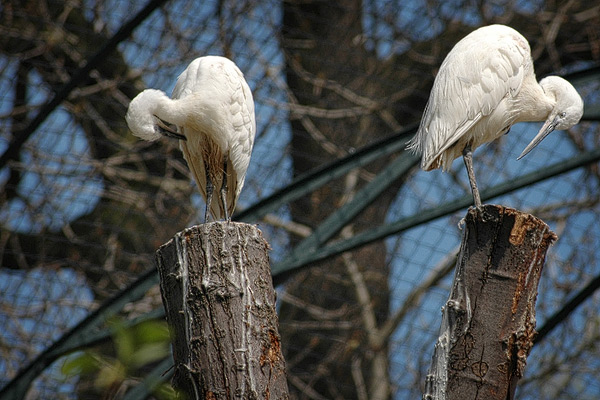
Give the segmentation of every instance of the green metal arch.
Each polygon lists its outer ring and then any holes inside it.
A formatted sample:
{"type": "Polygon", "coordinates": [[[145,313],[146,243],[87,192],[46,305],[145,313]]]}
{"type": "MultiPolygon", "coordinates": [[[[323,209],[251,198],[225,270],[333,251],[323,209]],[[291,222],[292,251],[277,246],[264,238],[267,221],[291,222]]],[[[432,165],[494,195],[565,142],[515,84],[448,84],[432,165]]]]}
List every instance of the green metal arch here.
{"type": "MultiPolygon", "coordinates": [[[[325,165],[295,180],[289,185],[238,214],[237,220],[250,222],[256,221],[269,212],[320,187],[330,181],[382,157],[401,152],[376,178],[355,195],[353,200],[340,208],[315,229],[312,235],[304,240],[281,262],[273,266],[273,277],[275,282],[280,282],[285,275],[315,261],[327,258],[445,216],[470,206],[472,198],[468,195],[412,216],[362,232],[351,238],[325,245],[327,241],[373,201],[379,193],[392,185],[394,181],[410,171],[418,161],[414,156],[404,150],[406,140],[416,131],[416,125],[405,130],[359,150],[344,158],[325,165]]],[[[31,382],[55,360],[73,351],[108,338],[110,334],[101,328],[108,319],[121,311],[125,305],[142,297],[147,290],[158,283],[158,275],[152,267],[134,283],[104,304],[59,339],[17,374],[0,392],[0,400],[23,399],[31,382]]],[[[491,199],[600,160],[600,147],[593,150],[495,186],[482,191],[482,199],[491,199]]],[[[576,84],[592,80],[600,81],[600,67],[596,66],[587,70],[565,76],[576,84]]],[[[144,399],[151,393],[151,389],[156,386],[147,379],[127,395],[127,399],[144,399]]],[[[155,367],[149,376],[166,382],[172,372],[164,373],[169,359],[155,367]]],[[[600,121],[600,106],[586,107],[583,120],[600,121]]],[[[156,310],[140,318],[145,319],[162,318],[165,312],[156,310]]]]}

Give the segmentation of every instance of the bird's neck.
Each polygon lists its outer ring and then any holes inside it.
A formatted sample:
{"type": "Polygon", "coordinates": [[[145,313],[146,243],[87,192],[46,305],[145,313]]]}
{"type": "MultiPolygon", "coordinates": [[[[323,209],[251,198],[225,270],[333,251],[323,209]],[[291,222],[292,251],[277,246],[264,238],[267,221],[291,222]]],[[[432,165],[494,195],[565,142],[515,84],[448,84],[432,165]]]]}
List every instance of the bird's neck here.
{"type": "Polygon", "coordinates": [[[177,99],[172,99],[165,97],[158,102],[155,107],[153,111],[155,115],[164,121],[174,125],[181,126],[185,124],[186,116],[187,114],[185,105],[177,99]]]}
{"type": "Polygon", "coordinates": [[[527,84],[524,82],[519,98],[519,104],[518,104],[520,111],[518,119],[516,122],[527,122],[542,121],[546,119],[551,112],[555,105],[555,100],[553,96],[548,96],[534,78],[532,78],[533,84],[527,84]]]}

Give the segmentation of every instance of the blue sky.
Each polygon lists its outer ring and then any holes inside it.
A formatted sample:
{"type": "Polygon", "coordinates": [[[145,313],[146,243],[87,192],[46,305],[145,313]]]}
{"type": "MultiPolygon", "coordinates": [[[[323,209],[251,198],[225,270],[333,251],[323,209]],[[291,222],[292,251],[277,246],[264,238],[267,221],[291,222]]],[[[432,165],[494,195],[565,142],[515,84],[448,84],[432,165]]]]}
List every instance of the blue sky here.
{"type": "MultiPolygon", "coordinates": [[[[25,173],[17,191],[29,202],[16,199],[0,209],[0,220],[7,229],[23,232],[56,231],[69,221],[92,210],[105,188],[101,177],[95,172],[84,134],[64,108],[58,108],[29,141],[23,159],[32,166],[25,173]]],[[[291,161],[288,152],[290,133],[287,115],[283,59],[276,33],[268,27],[278,27],[282,17],[280,7],[271,2],[266,2],[249,13],[236,16],[236,34],[230,48],[236,62],[244,72],[255,97],[258,135],[240,205],[246,207],[292,180],[291,161]]],[[[216,2],[204,2],[202,7],[192,7],[194,16],[185,2],[173,2],[168,4],[189,17],[176,21],[184,35],[185,52],[164,40],[161,28],[166,21],[161,13],[155,13],[135,31],[133,40],[120,44],[119,49],[131,66],[154,71],[143,76],[146,85],[170,93],[178,76],[193,58],[207,54],[224,54],[219,42],[219,25],[215,17],[216,2]]],[[[75,271],[66,268],[61,270],[0,271],[0,300],[6,303],[33,308],[35,304],[19,304],[20,299],[50,299],[53,304],[39,320],[24,319],[22,329],[29,330],[40,329],[52,339],[84,317],[92,301],[91,291],[75,271]]],[[[399,248],[388,255],[392,271],[389,283],[392,291],[392,311],[399,306],[409,290],[421,281],[435,265],[458,245],[461,233],[456,224],[465,213],[458,213],[385,240],[389,249],[399,248]]],[[[519,162],[515,159],[540,127],[541,123],[517,124],[498,144],[481,148],[475,152],[475,166],[478,182],[484,188],[571,157],[577,151],[563,132],[554,132],[535,150],[519,162]],[[498,156],[488,157],[493,151],[499,151],[498,156]],[[492,165],[484,164],[487,159],[494,159],[492,165]]],[[[389,212],[388,222],[463,196],[468,186],[462,160],[455,160],[451,173],[419,171],[401,190],[389,212]]],[[[419,356],[427,361],[439,326],[440,308],[447,296],[449,277],[440,288],[434,290],[425,297],[422,307],[411,315],[412,320],[394,334],[394,347],[407,350],[396,352],[392,358],[392,377],[400,381],[406,369],[415,368],[415,349],[423,349],[419,356]]],[[[585,264],[583,256],[577,260],[578,245],[589,239],[589,248],[598,249],[597,239],[600,235],[594,213],[579,213],[568,217],[574,228],[551,248],[546,273],[564,280],[582,279],[581,271],[565,270],[561,266],[571,263],[585,264]]],[[[551,180],[492,201],[526,210],[548,203],[557,203],[581,199],[591,193],[577,184],[588,179],[581,170],[551,180]]],[[[403,50],[407,42],[393,38],[391,26],[376,24],[367,14],[364,19],[365,31],[373,35],[369,43],[381,58],[403,50]]],[[[424,8],[405,6],[394,24],[413,27],[414,39],[430,37],[437,31],[431,21],[438,17],[424,8]]],[[[540,311],[538,321],[542,321],[564,302],[566,294],[555,291],[551,284],[542,281],[540,288],[540,311]]],[[[129,4],[114,0],[103,11],[108,27],[113,33],[132,13],[129,4]]],[[[0,77],[0,90],[4,95],[0,102],[0,116],[10,112],[12,103],[10,78],[15,67],[5,58],[0,58],[0,64],[8,66],[0,77]]],[[[281,236],[272,238],[274,260],[285,255],[287,243],[281,236]]],[[[366,2],[366,7],[383,14],[391,6],[385,1],[366,2]]],[[[40,104],[47,100],[49,94],[42,90],[29,98],[29,104],[40,104]]],[[[597,139],[592,132],[581,131],[587,145],[593,147],[597,139]]],[[[191,200],[198,209],[203,210],[202,199],[196,193],[191,200]]],[[[9,339],[15,327],[9,324],[1,339],[9,339]]],[[[586,324],[583,310],[571,323],[586,324]]],[[[7,138],[5,132],[0,139],[0,151],[6,147],[7,138]]],[[[598,94],[587,93],[587,101],[598,101],[598,94]]],[[[549,221],[552,229],[561,230],[561,222],[549,221]]],[[[47,342],[34,343],[34,349],[40,351],[47,342]]],[[[31,73],[31,84],[39,84],[39,77],[31,73]]],[[[284,207],[279,213],[282,218],[290,218],[284,207]]],[[[441,13],[455,13],[449,4],[441,13]]],[[[399,389],[397,398],[403,398],[406,393],[399,389]]],[[[536,349],[529,364],[535,365],[536,349]]],[[[7,132],[8,126],[3,120],[1,127],[7,132]]],[[[0,172],[0,179],[6,179],[5,172],[0,172]]],[[[6,368],[0,361],[0,373],[6,368]]]]}

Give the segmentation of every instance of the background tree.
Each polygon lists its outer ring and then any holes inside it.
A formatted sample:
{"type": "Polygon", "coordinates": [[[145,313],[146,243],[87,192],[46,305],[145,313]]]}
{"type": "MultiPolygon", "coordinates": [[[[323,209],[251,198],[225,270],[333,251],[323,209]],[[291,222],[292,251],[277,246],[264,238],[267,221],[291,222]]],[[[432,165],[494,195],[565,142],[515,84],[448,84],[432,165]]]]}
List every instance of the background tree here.
{"type": "MultiPolygon", "coordinates": [[[[67,96],[19,146],[19,141],[48,102],[145,4],[106,0],[61,2],[33,0],[4,2],[0,12],[0,117],[2,158],[0,211],[2,255],[0,274],[0,317],[7,331],[1,336],[2,376],[10,377],[75,323],[149,270],[154,250],[177,231],[200,221],[198,210],[203,208],[175,142],[165,140],[154,144],[139,141],[128,132],[123,117],[129,100],[147,86],[170,91],[178,74],[198,55],[219,54],[233,58],[245,73],[257,103],[258,138],[240,206],[246,208],[307,173],[417,124],[438,66],[454,43],[477,26],[492,23],[510,24],[530,40],[537,75],[591,71],[571,78],[585,98],[588,122],[598,105],[598,9],[583,2],[508,2],[491,6],[483,2],[291,1],[150,2],[156,9],[67,96]]],[[[433,220],[290,274],[279,288],[281,330],[291,389],[297,398],[412,398],[419,395],[439,324],[439,309],[447,297],[448,276],[460,237],[456,224],[467,210],[460,207],[433,220]]],[[[516,181],[517,177],[576,160],[593,152],[583,166],[491,201],[526,210],[545,220],[559,236],[559,242],[550,250],[538,300],[540,326],[598,275],[598,170],[594,151],[598,149],[598,123],[584,122],[567,133],[556,133],[519,164],[513,161],[532,136],[537,124],[517,124],[505,138],[475,153],[478,180],[483,188],[516,181]]],[[[519,398],[592,398],[600,389],[595,372],[599,363],[597,301],[591,297],[533,350],[519,398]]],[[[273,248],[273,264],[283,263],[292,249],[319,228],[330,214],[366,193],[361,190],[378,178],[389,164],[408,155],[396,151],[326,184],[257,220],[273,248]]],[[[383,225],[422,215],[468,195],[467,179],[458,162],[450,174],[420,172],[415,168],[395,181],[331,239],[346,240],[383,225]]],[[[34,387],[39,395],[69,397],[77,390],[95,390],[90,379],[80,378],[56,386],[57,370],[52,367],[34,387]]],[[[120,313],[128,321],[161,305],[156,287],[120,313]]],[[[148,372],[139,367],[114,393],[124,393],[148,372]]]]}

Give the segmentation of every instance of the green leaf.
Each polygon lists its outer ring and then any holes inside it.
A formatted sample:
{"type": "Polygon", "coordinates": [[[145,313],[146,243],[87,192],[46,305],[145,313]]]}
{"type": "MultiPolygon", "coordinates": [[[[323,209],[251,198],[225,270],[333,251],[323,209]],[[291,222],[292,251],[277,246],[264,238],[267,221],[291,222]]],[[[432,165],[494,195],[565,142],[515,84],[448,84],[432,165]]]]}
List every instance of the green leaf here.
{"type": "Polygon", "coordinates": [[[61,367],[61,373],[68,377],[96,372],[99,368],[100,364],[97,355],[91,352],[87,351],[85,352],[80,352],[69,355],[61,367]]]}
{"type": "Polygon", "coordinates": [[[122,381],[127,377],[126,367],[120,362],[117,360],[112,364],[108,364],[103,366],[100,370],[96,378],[95,383],[96,387],[105,388],[122,381]]]}
{"type": "Polygon", "coordinates": [[[135,351],[136,344],[135,343],[135,337],[131,329],[124,328],[122,324],[119,323],[114,325],[114,341],[118,359],[126,363],[127,363],[135,351]]]}
{"type": "Polygon", "coordinates": [[[170,336],[167,324],[165,321],[149,320],[151,321],[145,321],[139,324],[134,327],[135,336],[138,343],[166,342],[170,341],[170,336]]]}
{"type": "Polygon", "coordinates": [[[128,361],[128,365],[135,367],[139,367],[152,362],[165,358],[169,353],[169,347],[168,342],[159,342],[155,343],[149,343],[142,346],[135,351],[132,356],[128,361]]]}

